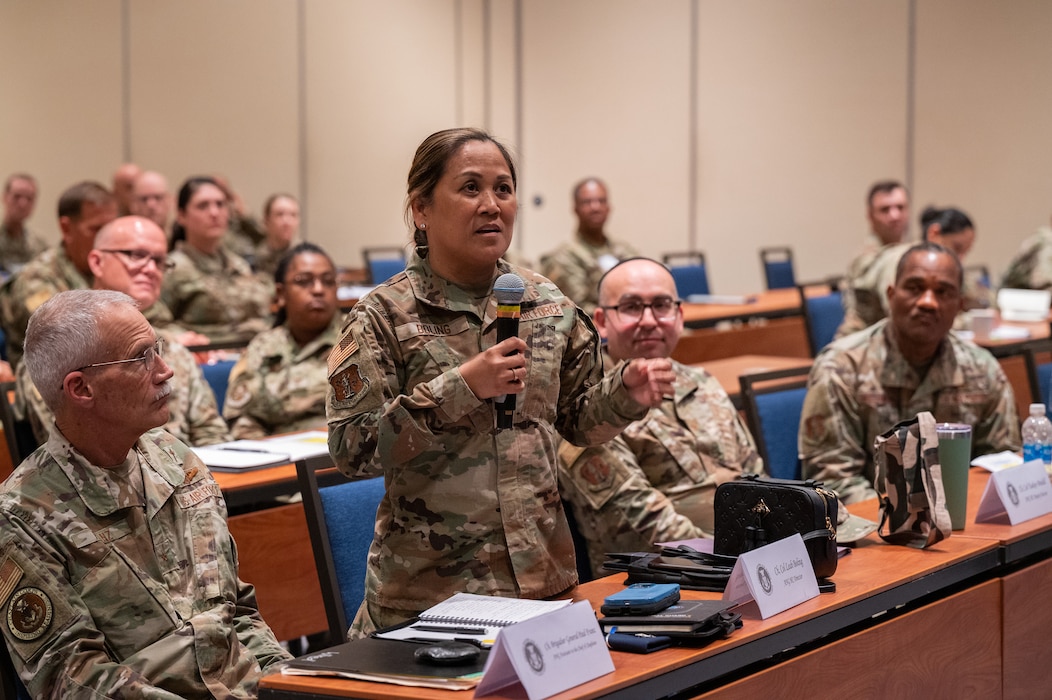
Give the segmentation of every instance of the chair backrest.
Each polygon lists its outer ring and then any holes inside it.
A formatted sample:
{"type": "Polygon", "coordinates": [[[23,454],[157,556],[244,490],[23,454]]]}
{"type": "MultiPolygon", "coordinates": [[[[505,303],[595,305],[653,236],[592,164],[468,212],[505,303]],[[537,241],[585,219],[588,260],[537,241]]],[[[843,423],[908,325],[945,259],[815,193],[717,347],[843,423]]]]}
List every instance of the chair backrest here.
{"type": "Polygon", "coordinates": [[[222,413],[228,386],[230,373],[237,361],[236,359],[226,359],[213,362],[200,365],[205,378],[212,390],[215,397],[218,410],[221,416],[222,413]]]}
{"type": "Polygon", "coordinates": [[[1052,340],[1042,339],[1028,344],[1024,349],[1024,353],[1031,398],[1031,402],[1041,402],[1045,404],[1047,410],[1051,413],[1050,398],[1052,398],[1052,340]]]}
{"type": "Polygon", "coordinates": [[[562,505],[569,528],[574,546],[579,582],[583,583],[593,580],[595,576],[591,566],[586,539],[578,526],[572,505],[564,499],[562,505]]]}
{"type": "Polygon", "coordinates": [[[745,375],[738,377],[746,420],[769,475],[775,478],[799,479],[801,472],[799,459],[798,438],[800,421],[810,367],[804,367],[745,375]]]}
{"type": "Polygon", "coordinates": [[[662,259],[664,264],[668,266],[676,284],[677,292],[681,299],[687,299],[692,295],[706,295],[710,294],[706,263],[704,253],[697,251],[683,253],[673,253],[665,254],[662,259]]]}
{"type": "Polygon", "coordinates": [[[984,264],[967,265],[963,268],[965,279],[970,280],[974,279],[976,283],[988,289],[992,288],[991,285],[991,279],[988,266],[984,264]]]}
{"type": "Polygon", "coordinates": [[[33,452],[39,445],[29,419],[16,419],[13,402],[18,385],[14,382],[2,382],[0,386],[0,416],[13,468],[17,468],[21,462],[33,452]]]}
{"type": "Polygon", "coordinates": [[[811,356],[815,357],[821,350],[833,340],[837,330],[843,321],[844,315],[841,291],[833,291],[828,294],[819,296],[808,296],[805,292],[805,287],[800,285],[801,306],[803,313],[811,356]]]}
{"type": "Polygon", "coordinates": [[[791,288],[796,286],[795,274],[793,264],[793,255],[790,247],[770,247],[760,249],[760,256],[768,290],[774,289],[791,288]]]}
{"type": "Polygon", "coordinates": [[[383,477],[360,480],[350,480],[335,468],[327,455],[297,462],[297,474],[313,550],[332,643],[346,642],[347,630],[363,599],[368,551],[373,539],[377,508],[386,491],[383,477]]]}
{"type": "Polygon", "coordinates": [[[364,248],[362,252],[370,283],[376,285],[403,271],[407,263],[404,250],[396,246],[386,246],[382,247],[364,248]]]}

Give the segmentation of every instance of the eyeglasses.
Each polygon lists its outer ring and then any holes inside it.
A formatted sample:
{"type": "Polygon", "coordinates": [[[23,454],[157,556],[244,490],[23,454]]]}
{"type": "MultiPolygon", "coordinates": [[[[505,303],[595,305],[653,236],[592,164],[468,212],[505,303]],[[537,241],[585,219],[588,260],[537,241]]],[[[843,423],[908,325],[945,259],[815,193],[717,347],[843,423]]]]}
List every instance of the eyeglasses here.
{"type": "Polygon", "coordinates": [[[622,317],[629,320],[640,320],[647,308],[651,309],[654,318],[658,320],[668,320],[675,317],[681,305],[680,301],[666,296],[657,298],[648,303],[638,300],[629,300],[613,306],[601,306],[605,310],[614,310],[622,317]]]}
{"type": "Polygon", "coordinates": [[[312,289],[319,280],[323,287],[328,288],[333,288],[337,286],[336,276],[333,274],[327,274],[317,275],[306,273],[295,275],[289,280],[291,284],[306,289],[312,289]]]}
{"type": "Polygon", "coordinates": [[[148,252],[144,250],[112,249],[98,249],[99,252],[117,254],[121,256],[130,272],[137,272],[144,268],[149,261],[153,261],[157,269],[161,271],[169,271],[175,267],[174,261],[169,260],[166,255],[152,255],[148,252]]]}
{"type": "Polygon", "coordinates": [[[104,362],[94,363],[78,368],[73,371],[82,371],[87,369],[112,365],[139,362],[143,362],[148,373],[153,371],[158,357],[162,357],[164,352],[164,341],[158,338],[153,345],[149,346],[140,356],[133,358],[104,362]]]}

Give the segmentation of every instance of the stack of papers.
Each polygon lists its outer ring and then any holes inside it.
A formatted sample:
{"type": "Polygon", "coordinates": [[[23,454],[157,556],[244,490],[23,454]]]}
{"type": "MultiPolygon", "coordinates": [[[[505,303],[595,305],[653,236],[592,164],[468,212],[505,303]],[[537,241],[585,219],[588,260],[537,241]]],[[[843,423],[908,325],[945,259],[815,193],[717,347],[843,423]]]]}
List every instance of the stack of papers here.
{"type": "Polygon", "coordinates": [[[209,446],[192,448],[193,452],[211,469],[215,471],[237,472],[286,464],[311,457],[328,454],[327,435],[326,431],[310,431],[258,440],[241,440],[209,446]]]}

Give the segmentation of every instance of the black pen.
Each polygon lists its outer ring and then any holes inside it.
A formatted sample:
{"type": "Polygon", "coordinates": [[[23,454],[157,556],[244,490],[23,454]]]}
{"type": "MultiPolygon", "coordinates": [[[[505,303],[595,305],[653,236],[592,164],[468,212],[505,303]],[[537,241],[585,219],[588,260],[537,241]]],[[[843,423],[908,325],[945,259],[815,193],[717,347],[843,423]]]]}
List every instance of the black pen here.
{"type": "Polygon", "coordinates": [[[486,628],[480,628],[453,627],[440,625],[414,624],[411,629],[421,631],[454,634],[482,635],[486,633],[486,628]]]}

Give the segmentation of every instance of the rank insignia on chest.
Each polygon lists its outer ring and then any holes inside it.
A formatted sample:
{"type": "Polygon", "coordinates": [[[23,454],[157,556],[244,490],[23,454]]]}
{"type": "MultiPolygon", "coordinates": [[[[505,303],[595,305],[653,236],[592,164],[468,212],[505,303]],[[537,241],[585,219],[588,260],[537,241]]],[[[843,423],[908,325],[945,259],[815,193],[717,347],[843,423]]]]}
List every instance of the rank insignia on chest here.
{"type": "Polygon", "coordinates": [[[367,392],[369,388],[369,380],[362,376],[357,363],[348,366],[337,373],[330,376],[329,381],[333,391],[332,402],[334,408],[349,408],[355,405],[367,392]]]}

